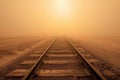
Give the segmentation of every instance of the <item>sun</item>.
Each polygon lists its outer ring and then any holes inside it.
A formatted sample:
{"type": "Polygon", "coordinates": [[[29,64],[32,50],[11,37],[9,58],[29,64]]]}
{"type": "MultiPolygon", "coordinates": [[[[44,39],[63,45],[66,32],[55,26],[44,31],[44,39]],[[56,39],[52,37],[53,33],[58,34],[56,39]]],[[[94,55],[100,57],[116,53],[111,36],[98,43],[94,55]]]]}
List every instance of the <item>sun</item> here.
{"type": "Polygon", "coordinates": [[[66,16],[70,14],[72,9],[71,6],[70,0],[55,0],[54,3],[54,11],[59,15],[66,16]]]}
{"type": "Polygon", "coordinates": [[[68,9],[68,4],[67,0],[56,0],[56,6],[55,4],[56,8],[57,9],[61,11],[64,11],[68,9]]]}

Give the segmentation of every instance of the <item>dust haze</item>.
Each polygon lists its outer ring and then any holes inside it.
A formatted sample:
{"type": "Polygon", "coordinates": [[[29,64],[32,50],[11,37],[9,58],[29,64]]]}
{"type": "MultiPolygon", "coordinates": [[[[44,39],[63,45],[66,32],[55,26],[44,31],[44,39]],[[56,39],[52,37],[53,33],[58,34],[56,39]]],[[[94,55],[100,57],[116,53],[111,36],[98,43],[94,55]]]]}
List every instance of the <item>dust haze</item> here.
{"type": "MultiPolygon", "coordinates": [[[[38,36],[42,37],[49,36],[54,36],[59,35],[68,36],[78,40],[82,46],[90,50],[93,54],[106,60],[113,64],[120,67],[120,63],[119,61],[120,55],[120,8],[120,1],[118,0],[0,0],[0,35],[1,39],[3,39],[9,37],[13,37],[32,36],[38,36]],[[115,64],[115,62],[119,62],[119,64],[115,64]]],[[[17,43],[15,44],[23,44],[23,42],[16,41],[17,43]]],[[[1,49],[9,42],[4,43],[4,45],[3,45],[1,49]]],[[[3,44],[0,40],[1,44],[3,44]]],[[[36,39],[37,38],[33,39],[36,40],[36,39]]]]}
{"type": "Polygon", "coordinates": [[[3,36],[18,36],[45,35],[120,35],[120,11],[119,6],[120,8],[119,1],[119,0],[74,0],[29,0],[0,0],[0,35],[3,36]]]}

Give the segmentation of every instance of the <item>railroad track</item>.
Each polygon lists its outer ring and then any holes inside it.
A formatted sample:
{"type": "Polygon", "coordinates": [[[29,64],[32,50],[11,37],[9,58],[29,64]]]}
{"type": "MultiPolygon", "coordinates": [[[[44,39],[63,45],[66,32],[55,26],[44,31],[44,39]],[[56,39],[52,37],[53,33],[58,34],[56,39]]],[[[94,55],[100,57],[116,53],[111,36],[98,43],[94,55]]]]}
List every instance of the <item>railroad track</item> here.
{"type": "Polygon", "coordinates": [[[81,53],[78,49],[70,40],[60,39],[55,39],[57,40],[53,40],[43,52],[39,51],[35,51],[33,52],[35,53],[30,56],[34,58],[33,60],[31,57],[31,60],[25,60],[19,64],[22,65],[27,65],[27,66],[31,65],[33,66],[29,69],[17,69],[7,74],[7,80],[67,80],[65,79],[72,80],[106,80],[104,76],[92,65],[91,64],[81,53]],[[41,53],[43,54],[40,54],[41,53]]]}

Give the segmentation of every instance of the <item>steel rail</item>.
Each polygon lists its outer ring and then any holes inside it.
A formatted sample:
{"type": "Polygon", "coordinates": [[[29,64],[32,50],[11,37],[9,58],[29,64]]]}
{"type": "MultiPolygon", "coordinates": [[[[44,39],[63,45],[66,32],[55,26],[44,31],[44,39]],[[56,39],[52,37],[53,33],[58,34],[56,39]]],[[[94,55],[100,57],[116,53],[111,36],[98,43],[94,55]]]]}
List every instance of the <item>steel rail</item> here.
{"type": "Polygon", "coordinates": [[[34,73],[38,67],[40,65],[43,58],[48,51],[55,41],[54,39],[48,46],[39,58],[36,62],[26,74],[21,80],[32,80],[32,79],[35,75],[35,73],[34,73]]]}
{"type": "Polygon", "coordinates": [[[106,80],[104,76],[99,72],[101,71],[99,71],[86,59],[81,53],[75,46],[76,45],[72,44],[74,43],[69,40],[67,40],[73,48],[79,55],[84,62],[85,62],[85,65],[89,68],[90,72],[93,76],[93,78],[95,78],[97,80],[106,80]]]}

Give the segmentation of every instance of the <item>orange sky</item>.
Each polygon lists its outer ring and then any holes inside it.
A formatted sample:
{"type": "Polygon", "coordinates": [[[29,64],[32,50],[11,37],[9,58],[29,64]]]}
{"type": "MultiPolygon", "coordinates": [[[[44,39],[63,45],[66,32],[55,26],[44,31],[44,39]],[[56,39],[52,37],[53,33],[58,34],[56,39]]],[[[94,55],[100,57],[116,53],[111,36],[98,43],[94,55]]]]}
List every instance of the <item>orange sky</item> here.
{"type": "Polygon", "coordinates": [[[120,1],[118,0],[0,0],[0,36],[17,36],[36,35],[41,35],[45,34],[46,35],[50,34],[54,35],[63,34],[71,34],[90,35],[120,35],[120,1]]]}

